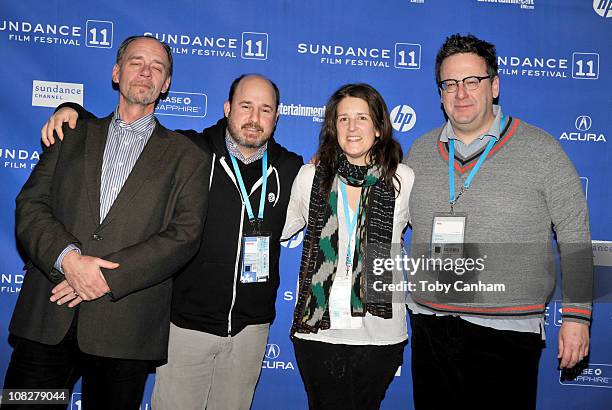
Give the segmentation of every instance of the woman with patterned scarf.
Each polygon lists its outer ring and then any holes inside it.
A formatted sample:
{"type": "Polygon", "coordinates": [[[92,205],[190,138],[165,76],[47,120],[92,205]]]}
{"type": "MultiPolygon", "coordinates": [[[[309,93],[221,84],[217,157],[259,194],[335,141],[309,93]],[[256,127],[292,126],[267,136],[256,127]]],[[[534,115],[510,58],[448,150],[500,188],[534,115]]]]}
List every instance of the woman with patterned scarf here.
{"type": "Polygon", "coordinates": [[[408,201],[414,178],[413,170],[400,163],[403,149],[393,137],[387,106],[379,93],[368,84],[348,84],[337,90],[328,101],[317,154],[319,164],[303,166],[294,182],[283,235],[286,239],[306,226],[299,278],[299,288],[291,333],[298,365],[307,392],[310,409],[378,409],[387,389],[403,359],[403,352],[407,339],[405,303],[402,298],[377,297],[366,290],[373,279],[390,282],[387,272],[379,277],[372,275],[372,258],[390,257],[391,244],[399,246],[403,232],[409,220],[408,201]]]}

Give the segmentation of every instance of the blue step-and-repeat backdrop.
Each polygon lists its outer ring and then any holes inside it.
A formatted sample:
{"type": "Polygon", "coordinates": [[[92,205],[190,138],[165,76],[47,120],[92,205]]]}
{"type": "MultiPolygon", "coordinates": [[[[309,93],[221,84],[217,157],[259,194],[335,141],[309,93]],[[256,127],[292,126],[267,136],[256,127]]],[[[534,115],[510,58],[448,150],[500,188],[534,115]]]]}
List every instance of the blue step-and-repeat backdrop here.
{"type": "MultiPolygon", "coordinates": [[[[326,99],[340,85],[349,82],[369,82],[382,93],[392,113],[395,135],[406,151],[418,136],[444,122],[434,79],[434,56],[445,38],[452,33],[472,33],[497,45],[501,82],[501,104],[505,112],[543,128],[559,140],[579,171],[589,203],[595,257],[597,286],[605,286],[612,277],[611,159],[612,69],[612,2],[608,0],[414,0],[279,1],[113,0],[98,1],[53,0],[3,1],[0,5],[0,76],[3,91],[0,103],[0,378],[4,375],[10,354],[7,326],[24,276],[14,233],[14,199],[37,161],[40,153],[40,126],[62,101],[77,101],[99,116],[112,112],[118,96],[111,86],[111,72],[118,44],[128,35],[149,34],[169,43],[174,51],[175,72],[169,96],[157,106],[157,116],[166,127],[204,129],[223,115],[222,106],[232,79],[244,72],[260,72],[274,80],[281,90],[281,116],[275,137],[284,146],[310,159],[316,148],[326,99]]],[[[557,336],[560,324],[559,303],[555,297],[547,309],[546,328],[548,341],[540,365],[538,404],[539,409],[612,409],[612,306],[604,300],[595,305],[590,363],[582,372],[563,377],[557,367],[557,336]]],[[[278,317],[272,327],[261,377],[253,403],[253,409],[298,409],[308,407],[289,338],[289,331],[302,238],[298,236],[283,248],[281,270],[282,281],[277,300],[278,317]]],[[[402,367],[388,391],[382,409],[412,409],[409,348],[402,367]]],[[[141,409],[150,409],[151,376],[141,409]]],[[[78,386],[69,406],[80,410],[78,386]]]]}

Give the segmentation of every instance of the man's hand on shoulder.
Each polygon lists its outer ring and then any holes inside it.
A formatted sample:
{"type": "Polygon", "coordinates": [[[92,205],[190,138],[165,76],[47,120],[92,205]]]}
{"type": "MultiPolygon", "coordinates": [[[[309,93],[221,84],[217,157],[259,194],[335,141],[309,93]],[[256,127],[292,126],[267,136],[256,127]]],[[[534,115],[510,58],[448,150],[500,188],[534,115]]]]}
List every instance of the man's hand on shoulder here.
{"type": "Polygon", "coordinates": [[[588,355],[589,349],[589,329],[587,324],[575,322],[564,321],[559,332],[559,336],[558,359],[560,359],[560,368],[572,368],[584,358],[588,355]]]}
{"type": "Polygon", "coordinates": [[[66,280],[76,294],[85,301],[94,300],[110,292],[111,291],[102,273],[100,268],[111,269],[117,268],[119,264],[96,257],[84,255],[80,255],[76,252],[69,252],[64,258],[62,262],[62,268],[64,271],[66,280]]]}
{"type": "Polygon", "coordinates": [[[54,132],[56,132],[60,140],[63,140],[64,136],[62,128],[63,123],[68,122],[69,127],[73,130],[76,126],[78,115],[77,111],[68,107],[64,107],[53,114],[46,122],[41,130],[41,138],[44,145],[48,147],[55,143],[54,132]]]}

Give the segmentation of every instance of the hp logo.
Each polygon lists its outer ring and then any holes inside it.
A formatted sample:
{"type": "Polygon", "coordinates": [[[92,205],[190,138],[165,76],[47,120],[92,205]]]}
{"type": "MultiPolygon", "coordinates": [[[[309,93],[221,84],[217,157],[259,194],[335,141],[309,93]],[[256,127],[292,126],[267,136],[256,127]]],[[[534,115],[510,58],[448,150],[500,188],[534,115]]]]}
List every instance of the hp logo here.
{"type": "Polygon", "coordinates": [[[276,344],[267,344],[265,353],[265,357],[268,359],[273,360],[278,358],[280,354],[280,349],[278,345],[276,344]]]}
{"type": "Polygon", "coordinates": [[[575,126],[577,130],[585,132],[589,130],[590,129],[592,125],[592,121],[590,117],[586,115],[582,115],[577,117],[575,122],[575,126]]]}
{"type": "Polygon", "coordinates": [[[304,231],[302,230],[289,240],[284,242],[280,242],[283,247],[292,249],[297,247],[302,243],[304,236],[304,231]]]}
{"type": "Polygon", "coordinates": [[[612,17],[612,0],[593,0],[593,7],[596,13],[602,17],[607,18],[612,17]]]}
{"type": "Polygon", "coordinates": [[[416,122],[416,113],[410,106],[406,105],[399,105],[394,107],[390,114],[392,125],[395,130],[399,132],[407,132],[413,128],[416,122]]]}

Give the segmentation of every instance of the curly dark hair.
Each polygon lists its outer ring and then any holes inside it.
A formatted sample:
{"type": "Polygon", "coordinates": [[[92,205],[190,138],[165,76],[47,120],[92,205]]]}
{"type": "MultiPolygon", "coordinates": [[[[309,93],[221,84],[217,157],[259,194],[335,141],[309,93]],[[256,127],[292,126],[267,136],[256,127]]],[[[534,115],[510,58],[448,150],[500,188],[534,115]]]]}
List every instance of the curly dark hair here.
{"type": "Polygon", "coordinates": [[[473,53],[483,58],[486,64],[487,72],[492,78],[498,75],[498,66],[496,50],[495,46],[470,34],[464,36],[459,34],[454,34],[446,38],[446,40],[436,55],[435,71],[436,85],[441,81],[440,74],[440,69],[443,62],[446,58],[456,54],[465,53],[473,53]]]}
{"type": "Polygon", "coordinates": [[[339,158],[342,153],[338,140],[336,124],[338,104],[346,97],[353,97],[361,99],[367,102],[372,120],[375,128],[380,134],[368,153],[371,163],[380,167],[381,171],[381,178],[390,188],[394,188],[393,181],[395,173],[403,155],[401,146],[393,136],[393,131],[387,106],[383,98],[377,90],[365,83],[345,84],[332,94],[326,105],[324,121],[320,133],[320,141],[317,153],[319,164],[323,171],[321,187],[324,191],[329,191],[339,166],[339,158]]]}

